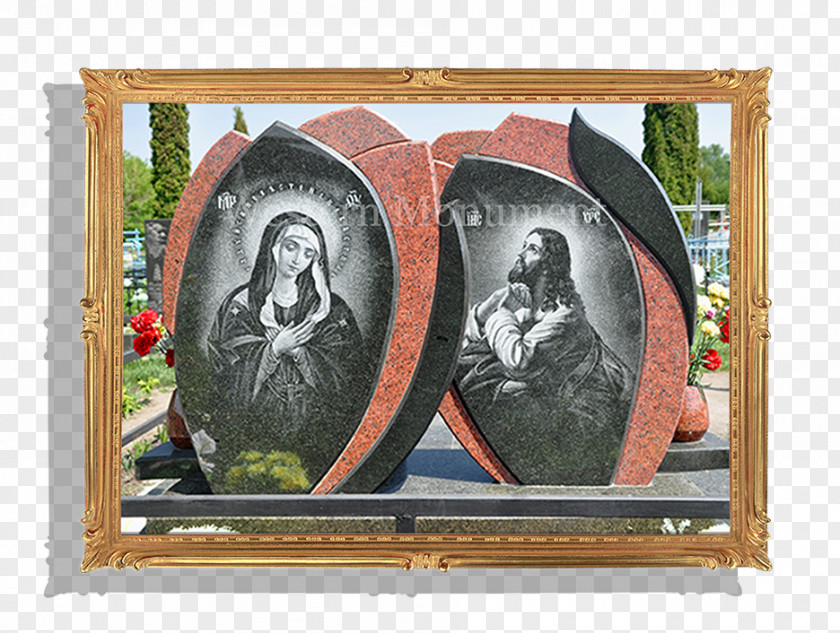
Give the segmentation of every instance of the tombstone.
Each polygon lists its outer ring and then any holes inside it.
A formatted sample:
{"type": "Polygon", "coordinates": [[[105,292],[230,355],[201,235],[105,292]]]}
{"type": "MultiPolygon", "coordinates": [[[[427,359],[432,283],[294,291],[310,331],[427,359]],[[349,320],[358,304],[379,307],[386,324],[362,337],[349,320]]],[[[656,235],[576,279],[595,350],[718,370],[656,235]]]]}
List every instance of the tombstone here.
{"type": "Polygon", "coordinates": [[[608,485],[612,480],[631,413],[644,346],[643,297],[634,258],[626,238],[610,215],[586,192],[557,177],[511,161],[473,156],[461,157],[448,179],[440,204],[461,216],[470,266],[469,306],[465,338],[455,374],[455,385],[472,418],[496,454],[521,484],[608,485]]]}
{"type": "Polygon", "coordinates": [[[466,276],[463,242],[458,221],[444,212],[438,217],[435,165],[432,161],[430,148],[426,143],[410,141],[386,119],[364,107],[352,107],[327,114],[303,124],[300,129],[334,148],[351,160],[366,174],[379,191],[388,192],[382,199],[389,212],[400,251],[401,303],[398,307],[393,348],[402,351],[387,368],[371,407],[384,406],[388,415],[372,416],[362,424],[334,467],[315,492],[365,493],[375,491],[399,466],[423,436],[451,382],[465,313],[464,299],[466,276]]]}
{"type": "Polygon", "coordinates": [[[163,308],[163,273],[166,249],[172,219],[148,219],[144,221],[145,241],[148,307],[160,313],[163,308]]]}
{"type": "MultiPolygon", "coordinates": [[[[686,247],[676,217],[660,185],[636,157],[586,124],[575,111],[571,127],[544,119],[512,115],[490,134],[483,131],[445,135],[433,143],[438,170],[450,170],[453,163],[460,164],[450,148],[460,146],[474,154],[501,159],[556,175],[604,204],[599,213],[611,217],[625,238],[637,270],[642,291],[644,324],[642,361],[637,375],[635,397],[611,477],[606,477],[606,467],[599,477],[557,472],[550,482],[557,484],[573,483],[643,485],[650,482],[668,448],[679,415],[687,367],[688,342],[693,334],[693,295],[688,289],[693,282],[686,247]],[[461,139],[472,139],[469,148],[461,139]]],[[[515,459],[506,458],[504,453],[510,450],[503,435],[475,416],[468,403],[454,387],[442,402],[440,412],[455,435],[470,453],[497,481],[511,483],[523,480],[515,459]]],[[[459,193],[447,188],[442,197],[445,204],[459,197],[459,193]]],[[[477,219],[475,209],[464,209],[466,224],[477,219]]],[[[477,195],[482,204],[492,203],[479,185],[477,195]]],[[[516,422],[512,417],[495,422],[502,427],[516,422]]],[[[485,260],[470,253],[469,262],[485,260]]],[[[474,157],[461,159],[477,164],[474,157]]],[[[493,183],[485,177],[477,183],[493,183]]],[[[475,264],[470,282],[475,283],[475,264]]]]}
{"type": "Polygon", "coordinates": [[[451,248],[453,229],[438,228],[429,146],[409,140],[364,109],[350,109],[333,122],[316,120],[313,131],[325,139],[340,130],[351,143],[329,145],[304,132],[276,123],[238,152],[215,182],[196,222],[183,265],[177,295],[176,374],[185,417],[201,466],[214,493],[325,493],[342,490],[372,492],[399,464],[423,432],[448,385],[462,319],[451,299],[435,296],[439,261],[451,248]],[[378,147],[370,127],[347,125],[355,120],[376,124],[392,135],[378,147]],[[420,379],[421,351],[437,359],[440,366],[420,379]],[[408,219],[399,217],[406,200],[421,213],[408,219]],[[352,148],[365,150],[352,161],[333,146],[352,153],[352,148]],[[430,322],[447,336],[430,339],[430,322]],[[439,306],[449,307],[445,319],[439,306]]]}

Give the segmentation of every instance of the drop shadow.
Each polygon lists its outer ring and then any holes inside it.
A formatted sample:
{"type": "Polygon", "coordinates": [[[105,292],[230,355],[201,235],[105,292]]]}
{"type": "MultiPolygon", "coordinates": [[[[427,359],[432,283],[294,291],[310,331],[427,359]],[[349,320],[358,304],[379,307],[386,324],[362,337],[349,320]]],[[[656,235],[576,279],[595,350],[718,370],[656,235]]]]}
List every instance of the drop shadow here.
{"type": "Polygon", "coordinates": [[[83,296],[85,126],[82,120],[84,89],[80,84],[45,84],[44,89],[49,105],[47,137],[50,149],[49,289],[46,355],[49,367],[49,535],[47,543],[48,580],[45,597],[75,593],[81,595],[115,593],[273,593],[282,594],[331,593],[383,595],[470,594],[644,593],[659,592],[679,594],[716,593],[738,596],[742,593],[737,570],[635,568],[631,569],[455,569],[446,574],[430,570],[411,571],[364,569],[146,569],[141,572],[100,569],[87,574],[80,571],[84,550],[82,518],[84,511],[84,359],[79,301],[83,296]]]}

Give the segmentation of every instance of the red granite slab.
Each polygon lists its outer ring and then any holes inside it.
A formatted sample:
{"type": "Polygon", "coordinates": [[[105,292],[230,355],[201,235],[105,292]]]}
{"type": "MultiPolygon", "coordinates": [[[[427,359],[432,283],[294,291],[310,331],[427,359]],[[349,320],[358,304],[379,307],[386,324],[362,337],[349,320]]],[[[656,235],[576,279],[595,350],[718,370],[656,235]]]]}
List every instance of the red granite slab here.
{"type": "MultiPolygon", "coordinates": [[[[682,317],[682,310],[675,287],[663,269],[627,228],[619,223],[628,239],[638,266],[645,301],[647,337],[635,403],[614,482],[623,485],[647,485],[667,452],[679,416],[687,371],[687,342],[682,317]]],[[[497,127],[476,153],[531,165],[562,177],[585,189],[585,185],[576,172],[569,151],[569,129],[567,125],[544,119],[512,114],[497,127]]],[[[440,412],[452,430],[470,453],[492,476],[497,477],[492,457],[488,456],[487,449],[471,448],[478,446],[477,429],[471,428],[461,417],[467,413],[442,404],[440,412]]]]}
{"type": "Polygon", "coordinates": [[[348,158],[354,157],[373,148],[409,140],[398,128],[383,117],[363,106],[357,106],[328,113],[307,122],[300,126],[300,130],[332,147],[348,158]]]}
{"type": "Polygon", "coordinates": [[[334,489],[368,453],[387,429],[412,382],[424,343],[434,294],[437,274],[439,235],[437,223],[438,197],[434,179],[431,151],[427,143],[405,142],[381,146],[356,156],[353,161],[362,171],[377,191],[391,221],[400,268],[398,297],[392,337],[381,376],[365,417],[354,435],[333,466],[313,490],[313,494],[325,494],[334,489]]]}
{"type": "Polygon", "coordinates": [[[236,131],[231,131],[226,134],[209,149],[193,173],[176,208],[171,225],[165,254],[163,280],[163,323],[171,333],[175,333],[177,296],[183,265],[194,227],[210,193],[221,175],[250,141],[250,138],[236,131]]]}
{"type": "Polygon", "coordinates": [[[634,409],[614,480],[615,485],[646,485],[650,483],[670,444],[680,416],[688,369],[688,344],[681,303],[675,286],[663,268],[648,250],[628,229],[624,231],[635,255],[644,293],[646,321],[646,342],[634,409]]]}
{"type": "Polygon", "coordinates": [[[571,159],[569,148],[569,126],[549,120],[516,114],[510,114],[496,129],[481,147],[478,154],[507,159],[543,169],[575,183],[583,187],[583,183],[577,174],[571,159]]]}
{"type": "Polygon", "coordinates": [[[497,482],[514,484],[518,482],[495,454],[491,447],[487,443],[467,411],[456,389],[452,386],[442,401],[438,411],[452,432],[464,448],[497,482]]]}
{"type": "Polygon", "coordinates": [[[453,167],[447,163],[435,160],[434,162],[435,174],[435,179],[438,192],[442,191],[451,172],[453,167]]]}
{"type": "Polygon", "coordinates": [[[453,166],[462,154],[476,154],[492,132],[488,130],[467,130],[445,133],[438,137],[432,144],[432,154],[435,160],[453,166]]]}

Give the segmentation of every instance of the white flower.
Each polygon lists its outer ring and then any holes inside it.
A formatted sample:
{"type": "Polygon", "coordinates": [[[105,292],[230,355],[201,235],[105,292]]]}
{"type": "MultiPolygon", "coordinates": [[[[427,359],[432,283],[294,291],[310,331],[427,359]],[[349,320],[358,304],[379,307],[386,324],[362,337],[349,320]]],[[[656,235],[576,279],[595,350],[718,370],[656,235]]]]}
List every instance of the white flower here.
{"type": "Polygon", "coordinates": [[[728,523],[722,522],[702,531],[698,532],[702,534],[717,533],[730,533],[730,527],[728,523]]]}
{"type": "Polygon", "coordinates": [[[712,321],[705,321],[701,326],[701,332],[711,337],[718,337],[720,333],[718,326],[712,321]]]}
{"type": "Polygon", "coordinates": [[[725,287],[721,283],[715,282],[708,286],[708,295],[715,297],[720,297],[724,291],[726,291],[725,287]]]}
{"type": "Polygon", "coordinates": [[[205,524],[200,526],[184,527],[177,527],[170,530],[167,534],[202,534],[210,532],[213,533],[236,533],[232,528],[225,526],[219,526],[211,524],[205,524]]]}
{"type": "Polygon", "coordinates": [[[705,277],[705,271],[701,265],[695,263],[693,266],[694,273],[696,284],[699,286],[703,284],[705,277]]]}
{"type": "Polygon", "coordinates": [[[698,295],[697,304],[697,308],[698,316],[704,317],[709,311],[713,309],[712,303],[709,297],[705,295],[698,295]]]}

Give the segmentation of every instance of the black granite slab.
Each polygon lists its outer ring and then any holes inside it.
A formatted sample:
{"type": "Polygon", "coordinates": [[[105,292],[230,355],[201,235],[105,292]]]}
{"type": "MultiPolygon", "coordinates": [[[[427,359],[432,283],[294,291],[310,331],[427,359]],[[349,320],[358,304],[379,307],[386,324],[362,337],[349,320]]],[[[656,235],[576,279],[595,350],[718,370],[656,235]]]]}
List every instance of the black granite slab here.
{"type": "Polygon", "coordinates": [[[642,291],[635,260],[627,240],[610,213],[583,189],[553,174],[506,160],[463,155],[449,177],[441,197],[441,206],[461,216],[467,247],[470,313],[454,382],[474,422],[501,461],[521,484],[562,485],[610,485],[632,410],[644,348],[644,320],[642,291]],[[503,299],[512,280],[521,292],[526,286],[534,303],[529,310],[523,300],[503,299]]]}
{"type": "Polygon", "coordinates": [[[586,185],[599,199],[602,204],[619,218],[647,247],[663,266],[673,280],[681,300],[685,317],[689,343],[693,340],[696,308],[696,287],[686,240],[678,219],[662,186],[646,165],[621,144],[589,125],[575,109],[570,126],[570,154],[576,170],[586,185]]]}
{"type": "Polygon", "coordinates": [[[381,371],[391,332],[398,275],[393,238],[380,198],[360,170],[342,155],[294,128],[276,122],[244,149],[216,183],[194,229],[185,261],[178,297],[175,367],[185,418],[204,471],[214,493],[258,494],[299,493],[310,491],[331,466],[361,422],[381,371]],[[271,355],[265,350],[281,329],[291,330],[308,319],[314,320],[311,334],[271,355]],[[270,301],[275,280],[291,274],[296,287],[291,299],[270,301]],[[288,258],[284,250],[290,238],[293,243],[288,258]]]}
{"type": "Polygon", "coordinates": [[[179,449],[170,442],[165,442],[144,454],[135,461],[135,476],[138,480],[161,479],[170,479],[190,477],[202,473],[193,449],[179,449]]]}
{"type": "Polygon", "coordinates": [[[693,442],[672,442],[657,472],[676,472],[699,471],[713,469],[729,469],[730,446],[727,441],[708,431],[700,440],[693,442]]]}

